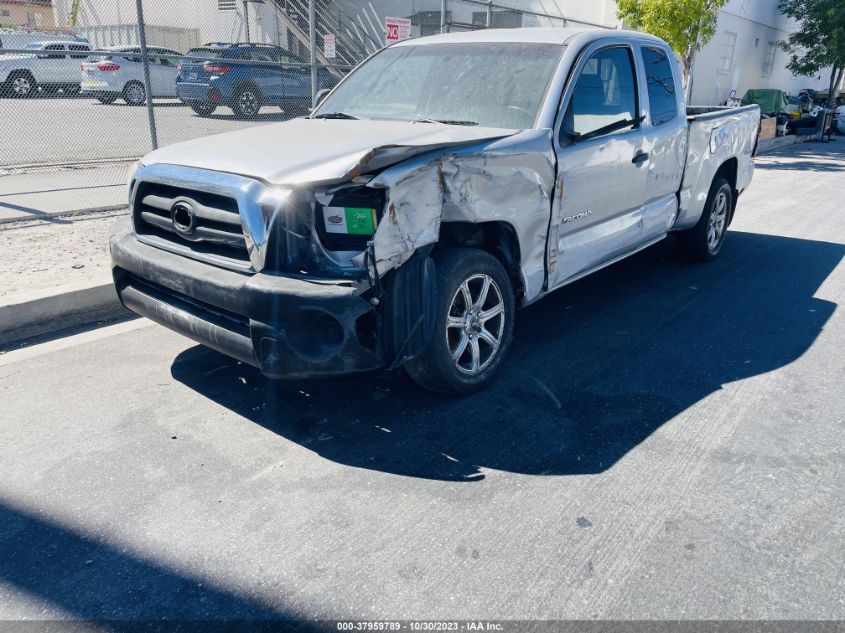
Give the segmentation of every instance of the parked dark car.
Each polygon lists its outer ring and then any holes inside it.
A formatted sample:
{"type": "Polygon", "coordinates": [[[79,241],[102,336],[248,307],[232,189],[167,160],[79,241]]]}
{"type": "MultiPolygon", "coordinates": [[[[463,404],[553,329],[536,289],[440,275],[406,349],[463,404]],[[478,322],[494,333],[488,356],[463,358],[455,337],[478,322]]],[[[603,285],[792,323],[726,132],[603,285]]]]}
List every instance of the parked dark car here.
{"type": "MultiPolygon", "coordinates": [[[[229,106],[238,117],[249,118],[256,116],[263,105],[276,105],[289,112],[304,113],[310,105],[311,89],[310,68],[305,60],[278,46],[266,44],[226,43],[211,43],[190,50],[179,65],[176,80],[177,96],[201,116],[208,116],[220,105],[229,106]]],[[[338,80],[327,70],[321,67],[318,72],[318,90],[332,86],[338,80]]]]}

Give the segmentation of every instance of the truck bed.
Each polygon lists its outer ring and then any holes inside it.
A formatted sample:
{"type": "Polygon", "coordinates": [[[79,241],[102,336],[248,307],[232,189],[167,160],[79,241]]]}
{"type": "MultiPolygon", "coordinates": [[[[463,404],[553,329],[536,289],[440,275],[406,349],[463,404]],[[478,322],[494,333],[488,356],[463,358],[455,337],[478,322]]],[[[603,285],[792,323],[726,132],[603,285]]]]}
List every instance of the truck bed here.
{"type": "Polygon", "coordinates": [[[741,193],[750,182],[753,172],[753,154],[755,150],[760,122],[760,108],[756,105],[738,107],[712,106],[687,106],[688,133],[687,156],[681,188],[679,194],[679,214],[674,226],[675,230],[691,228],[698,222],[706,201],[710,186],[717,171],[725,164],[727,169],[736,170],[736,194],[741,193]]]}

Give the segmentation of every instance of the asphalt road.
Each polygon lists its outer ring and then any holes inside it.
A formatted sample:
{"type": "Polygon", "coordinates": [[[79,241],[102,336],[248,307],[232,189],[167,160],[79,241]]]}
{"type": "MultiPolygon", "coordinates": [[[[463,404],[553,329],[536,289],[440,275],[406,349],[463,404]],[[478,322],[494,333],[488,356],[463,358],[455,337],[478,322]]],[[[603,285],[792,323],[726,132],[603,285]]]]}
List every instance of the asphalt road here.
{"type": "Polygon", "coordinates": [[[845,141],[825,145],[805,144],[761,159],[719,260],[703,266],[679,262],[667,242],[569,287],[520,313],[511,358],[493,389],[461,400],[421,392],[402,376],[378,374],[333,381],[274,384],[250,369],[140,319],[0,355],[0,618],[203,618],[236,617],[483,618],[638,618],[845,619],[845,356],[845,264],[845,216],[842,212],[845,141]]]}
{"type": "MultiPolygon", "coordinates": [[[[0,149],[0,168],[13,165],[75,163],[79,161],[139,157],[152,150],[147,108],[127,105],[120,101],[107,105],[85,98],[49,98],[38,97],[24,100],[0,98],[0,120],[13,125],[4,134],[0,149]]],[[[200,117],[177,100],[154,100],[156,127],[160,146],[213,134],[284,120],[289,117],[277,107],[265,106],[256,119],[247,121],[236,119],[229,108],[220,106],[209,118],[200,117]]]]}

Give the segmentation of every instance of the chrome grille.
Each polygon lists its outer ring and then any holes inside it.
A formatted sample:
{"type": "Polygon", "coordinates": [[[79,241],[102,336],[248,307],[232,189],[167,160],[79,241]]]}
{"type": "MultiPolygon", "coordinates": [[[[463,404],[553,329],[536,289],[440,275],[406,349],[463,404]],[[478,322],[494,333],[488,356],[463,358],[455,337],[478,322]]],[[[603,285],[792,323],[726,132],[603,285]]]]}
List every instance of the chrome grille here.
{"type": "Polygon", "coordinates": [[[180,251],[188,250],[192,254],[205,258],[212,257],[240,267],[249,264],[249,255],[236,199],[220,194],[200,191],[153,182],[140,181],[134,196],[133,215],[136,233],[179,247],[180,251]]]}

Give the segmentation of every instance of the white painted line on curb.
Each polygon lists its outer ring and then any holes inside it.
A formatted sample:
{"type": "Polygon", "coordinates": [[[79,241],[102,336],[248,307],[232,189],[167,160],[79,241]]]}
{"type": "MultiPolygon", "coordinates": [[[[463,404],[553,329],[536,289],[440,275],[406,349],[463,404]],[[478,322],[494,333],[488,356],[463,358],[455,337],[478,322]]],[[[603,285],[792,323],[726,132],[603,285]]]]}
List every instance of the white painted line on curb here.
{"type": "Polygon", "coordinates": [[[145,318],[138,318],[111,325],[52,340],[0,354],[0,367],[6,366],[46,354],[93,342],[114,336],[156,325],[155,323],[145,318]]]}

